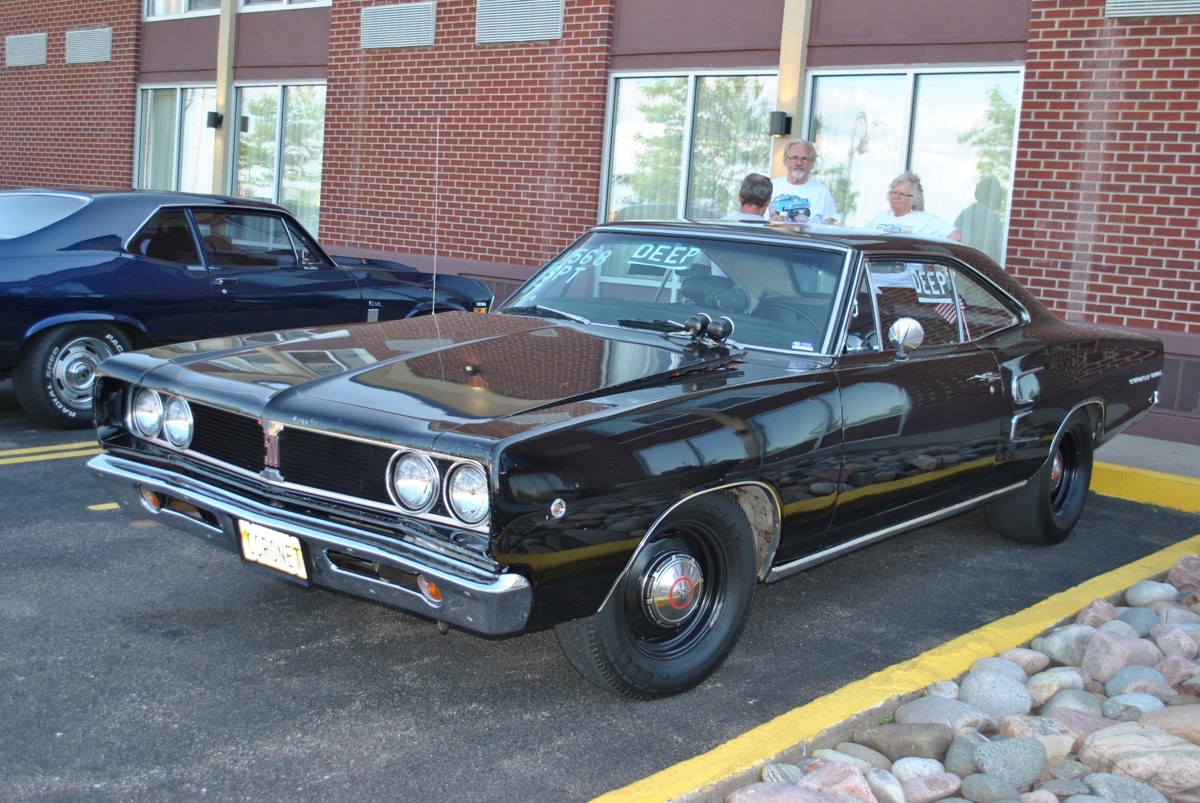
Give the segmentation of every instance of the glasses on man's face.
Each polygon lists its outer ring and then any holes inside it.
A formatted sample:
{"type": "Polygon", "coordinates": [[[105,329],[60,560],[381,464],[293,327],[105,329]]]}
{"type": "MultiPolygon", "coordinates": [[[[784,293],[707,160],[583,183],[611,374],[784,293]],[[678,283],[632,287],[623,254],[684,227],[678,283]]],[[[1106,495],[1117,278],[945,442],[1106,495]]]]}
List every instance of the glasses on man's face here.
{"type": "Polygon", "coordinates": [[[896,191],[890,191],[889,194],[890,197],[906,197],[911,198],[915,196],[913,194],[896,191]]]}
{"type": "Polygon", "coordinates": [[[813,157],[805,156],[789,155],[785,157],[785,161],[792,162],[811,162],[813,157]]]}

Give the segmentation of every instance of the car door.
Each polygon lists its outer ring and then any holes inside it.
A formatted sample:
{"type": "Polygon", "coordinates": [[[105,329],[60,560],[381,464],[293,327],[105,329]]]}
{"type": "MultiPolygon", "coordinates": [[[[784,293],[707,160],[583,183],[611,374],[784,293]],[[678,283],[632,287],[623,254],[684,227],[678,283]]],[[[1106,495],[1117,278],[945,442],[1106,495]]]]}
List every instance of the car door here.
{"type": "Polygon", "coordinates": [[[353,272],[335,265],[294,221],[270,210],[216,209],[193,209],[192,215],[200,235],[205,257],[211,276],[211,308],[207,336],[212,337],[263,331],[366,321],[365,304],[353,272]]]}
{"type": "Polygon", "coordinates": [[[842,399],[843,439],[842,483],[827,546],[929,515],[978,496],[985,487],[1003,440],[1007,406],[1000,367],[993,353],[979,346],[968,324],[966,308],[955,286],[968,282],[953,263],[904,259],[870,260],[865,263],[838,370],[842,399]],[[897,348],[887,342],[889,328],[903,317],[919,322],[925,338],[918,348],[897,348]]]}
{"type": "Polygon", "coordinates": [[[105,288],[93,287],[88,294],[79,293],[78,297],[94,305],[96,298],[108,295],[107,301],[125,316],[141,322],[151,344],[185,341],[203,338],[206,333],[210,301],[209,277],[185,210],[181,208],[164,208],[156,211],[129,240],[110,274],[110,284],[105,288]]]}

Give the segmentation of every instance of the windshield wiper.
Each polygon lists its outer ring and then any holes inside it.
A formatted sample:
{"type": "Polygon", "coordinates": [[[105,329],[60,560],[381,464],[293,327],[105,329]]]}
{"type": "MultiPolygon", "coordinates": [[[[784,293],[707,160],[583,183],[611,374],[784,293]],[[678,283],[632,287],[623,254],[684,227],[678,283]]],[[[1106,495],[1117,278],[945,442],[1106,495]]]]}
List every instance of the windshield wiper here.
{"type": "Polygon", "coordinates": [[[561,319],[584,324],[592,323],[586,318],[569,313],[539,304],[538,305],[519,307],[511,307],[501,311],[506,314],[520,314],[561,319]]]}
{"type": "Polygon", "coordinates": [[[661,332],[683,332],[685,329],[684,325],[673,321],[658,319],[654,320],[625,318],[618,318],[617,323],[622,327],[643,329],[661,332]]]}

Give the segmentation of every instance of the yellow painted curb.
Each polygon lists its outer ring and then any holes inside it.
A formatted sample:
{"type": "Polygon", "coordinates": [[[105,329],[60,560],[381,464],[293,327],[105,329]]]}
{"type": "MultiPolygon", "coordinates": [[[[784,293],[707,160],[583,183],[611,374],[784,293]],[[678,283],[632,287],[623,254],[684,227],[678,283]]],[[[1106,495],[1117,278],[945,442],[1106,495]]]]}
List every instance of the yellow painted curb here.
{"type": "MultiPolygon", "coordinates": [[[[850,719],[918,691],[935,682],[952,680],[966,672],[977,659],[994,656],[1026,643],[1086,607],[1092,600],[1114,596],[1141,580],[1167,572],[1181,557],[1200,553],[1200,534],[1057,594],[1029,608],[958,637],[916,657],[887,668],[779,716],[714,749],[634,783],[595,798],[596,803],[606,803],[703,799],[706,791],[713,793],[719,784],[740,777],[749,777],[783,752],[810,741],[850,719]]],[[[1091,488],[1099,494],[1192,512],[1200,512],[1200,480],[1097,463],[1091,488]]]]}

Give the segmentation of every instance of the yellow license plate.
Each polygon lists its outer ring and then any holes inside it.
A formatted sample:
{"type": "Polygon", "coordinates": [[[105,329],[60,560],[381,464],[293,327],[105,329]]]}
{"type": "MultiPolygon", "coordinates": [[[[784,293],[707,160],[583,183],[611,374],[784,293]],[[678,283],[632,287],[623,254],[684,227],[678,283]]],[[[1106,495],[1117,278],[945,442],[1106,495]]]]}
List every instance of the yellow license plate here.
{"type": "Polygon", "coordinates": [[[238,521],[242,555],[247,561],[266,566],[307,581],[308,577],[300,540],[293,536],[250,522],[238,521]]]}

